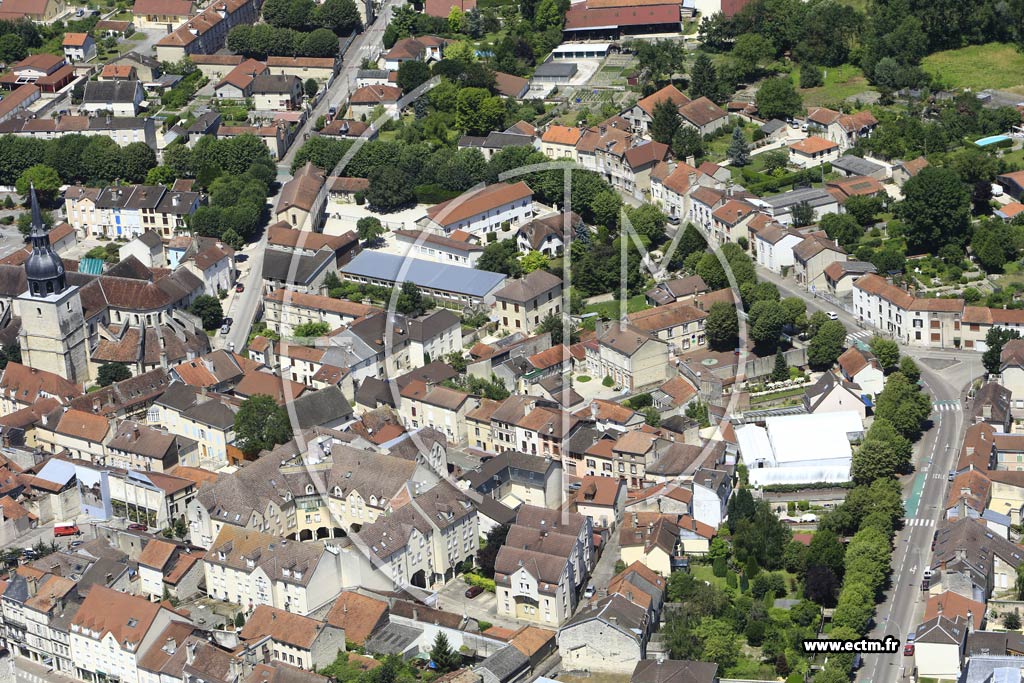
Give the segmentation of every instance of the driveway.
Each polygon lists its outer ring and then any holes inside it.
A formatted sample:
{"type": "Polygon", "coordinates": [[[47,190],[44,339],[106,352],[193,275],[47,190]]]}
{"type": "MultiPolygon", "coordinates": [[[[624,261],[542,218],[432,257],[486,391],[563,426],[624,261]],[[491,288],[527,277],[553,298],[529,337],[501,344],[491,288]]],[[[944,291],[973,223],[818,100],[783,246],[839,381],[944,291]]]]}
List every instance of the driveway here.
{"type": "Polygon", "coordinates": [[[620,558],[619,528],[617,527],[612,530],[610,539],[605,544],[600,558],[592,573],[591,580],[596,590],[598,595],[604,595],[611,580],[615,575],[615,564],[620,558]]]}
{"type": "Polygon", "coordinates": [[[450,612],[465,615],[478,621],[482,620],[498,626],[513,629],[517,629],[526,624],[497,615],[497,602],[496,595],[487,591],[470,600],[465,597],[465,592],[469,585],[458,576],[438,592],[437,608],[450,612]]]}

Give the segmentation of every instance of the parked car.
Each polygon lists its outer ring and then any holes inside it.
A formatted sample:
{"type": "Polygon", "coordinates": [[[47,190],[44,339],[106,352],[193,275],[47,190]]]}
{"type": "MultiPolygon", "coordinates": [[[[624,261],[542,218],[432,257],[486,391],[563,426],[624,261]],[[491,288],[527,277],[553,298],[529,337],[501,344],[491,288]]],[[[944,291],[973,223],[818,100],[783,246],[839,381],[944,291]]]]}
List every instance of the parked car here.
{"type": "Polygon", "coordinates": [[[237,282],[235,288],[236,293],[240,293],[244,291],[244,287],[243,283],[239,282],[237,282]]]}
{"type": "Polygon", "coordinates": [[[567,490],[570,492],[575,492],[581,489],[581,482],[573,482],[568,485],[567,490]]]}
{"type": "Polygon", "coordinates": [[[589,584],[586,588],[583,595],[584,599],[589,599],[593,597],[595,593],[595,588],[593,584],[589,584]]]}
{"type": "Polygon", "coordinates": [[[839,319],[838,318],[838,314],[837,313],[833,311],[829,311],[827,314],[829,319],[834,321],[839,319]]]}
{"type": "Polygon", "coordinates": [[[905,645],[904,652],[904,656],[914,656],[915,651],[915,647],[913,643],[909,643],[905,645]]]}
{"type": "Polygon", "coordinates": [[[484,589],[480,586],[470,586],[465,593],[466,598],[472,599],[484,592],[484,589]]]}
{"type": "Polygon", "coordinates": [[[129,530],[138,531],[147,531],[149,527],[145,524],[139,523],[131,523],[127,526],[129,530]]]}

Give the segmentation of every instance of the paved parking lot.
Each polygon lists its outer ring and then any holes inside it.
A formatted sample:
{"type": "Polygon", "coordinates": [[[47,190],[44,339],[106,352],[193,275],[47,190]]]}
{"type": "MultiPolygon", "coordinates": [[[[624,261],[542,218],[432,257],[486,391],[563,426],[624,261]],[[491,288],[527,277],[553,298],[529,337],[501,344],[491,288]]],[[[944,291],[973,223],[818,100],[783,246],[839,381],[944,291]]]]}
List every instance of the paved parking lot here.
{"type": "Polygon", "coordinates": [[[486,591],[472,599],[466,599],[465,592],[468,587],[463,578],[459,577],[449,583],[438,592],[438,608],[459,614],[463,614],[473,619],[487,621],[494,625],[515,629],[525,625],[512,619],[497,616],[497,600],[495,594],[486,591]]]}

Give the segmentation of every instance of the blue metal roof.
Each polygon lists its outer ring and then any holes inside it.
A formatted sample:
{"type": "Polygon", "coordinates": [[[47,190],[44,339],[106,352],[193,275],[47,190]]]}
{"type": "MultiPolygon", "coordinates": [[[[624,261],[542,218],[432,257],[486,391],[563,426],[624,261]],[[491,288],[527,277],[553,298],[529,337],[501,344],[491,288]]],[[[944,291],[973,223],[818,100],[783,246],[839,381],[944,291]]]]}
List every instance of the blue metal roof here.
{"type": "Polygon", "coordinates": [[[504,274],[444,264],[374,251],[362,251],[340,270],[345,274],[396,282],[410,281],[420,287],[479,297],[483,297],[501,286],[506,277],[504,274]]]}
{"type": "Polygon", "coordinates": [[[79,272],[82,273],[94,275],[100,275],[103,271],[104,262],[102,259],[92,258],[84,258],[79,261],[79,272]]]}

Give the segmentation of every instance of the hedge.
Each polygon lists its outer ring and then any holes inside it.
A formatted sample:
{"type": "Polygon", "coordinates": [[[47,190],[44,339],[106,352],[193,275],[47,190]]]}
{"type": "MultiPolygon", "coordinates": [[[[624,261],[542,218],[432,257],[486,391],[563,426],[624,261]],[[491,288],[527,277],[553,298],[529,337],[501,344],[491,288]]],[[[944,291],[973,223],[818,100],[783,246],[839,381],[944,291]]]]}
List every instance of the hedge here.
{"type": "Polygon", "coordinates": [[[465,573],[463,576],[465,582],[471,586],[478,586],[484,588],[487,592],[496,593],[496,585],[495,581],[473,573],[465,573]]]}
{"type": "Polygon", "coordinates": [[[460,195],[460,192],[448,190],[436,184],[417,185],[414,189],[417,203],[426,204],[437,204],[454,198],[460,195]]]}

